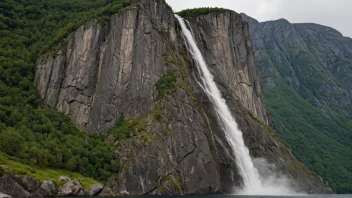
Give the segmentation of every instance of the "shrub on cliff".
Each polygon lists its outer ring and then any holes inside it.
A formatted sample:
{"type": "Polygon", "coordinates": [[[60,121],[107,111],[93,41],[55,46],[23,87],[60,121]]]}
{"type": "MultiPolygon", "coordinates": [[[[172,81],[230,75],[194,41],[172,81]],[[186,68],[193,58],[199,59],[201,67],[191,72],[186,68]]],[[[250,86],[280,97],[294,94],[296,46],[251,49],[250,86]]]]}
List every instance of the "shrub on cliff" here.
{"type": "Polygon", "coordinates": [[[203,7],[205,8],[196,8],[183,10],[177,13],[179,15],[185,18],[195,17],[198,16],[202,15],[206,15],[210,13],[217,13],[227,11],[229,10],[227,9],[215,7],[216,8],[207,7],[203,7]]]}

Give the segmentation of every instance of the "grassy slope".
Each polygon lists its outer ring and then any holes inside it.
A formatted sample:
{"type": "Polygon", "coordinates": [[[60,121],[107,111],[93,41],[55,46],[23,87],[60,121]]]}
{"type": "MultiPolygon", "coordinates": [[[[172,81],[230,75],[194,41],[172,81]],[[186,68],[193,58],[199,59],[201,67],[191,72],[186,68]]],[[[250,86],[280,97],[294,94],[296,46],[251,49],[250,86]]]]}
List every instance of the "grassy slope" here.
{"type": "Polygon", "coordinates": [[[55,169],[35,167],[20,163],[17,158],[10,157],[5,154],[1,152],[0,153],[0,167],[1,167],[5,170],[5,174],[13,174],[17,175],[22,176],[28,175],[33,177],[39,181],[42,182],[45,180],[50,180],[55,181],[58,185],[62,186],[64,184],[58,180],[60,176],[66,176],[72,179],[74,179],[80,182],[84,188],[89,188],[92,184],[101,183],[91,178],[86,177],[78,173],[69,171],[67,170],[59,169],[55,169]]]}

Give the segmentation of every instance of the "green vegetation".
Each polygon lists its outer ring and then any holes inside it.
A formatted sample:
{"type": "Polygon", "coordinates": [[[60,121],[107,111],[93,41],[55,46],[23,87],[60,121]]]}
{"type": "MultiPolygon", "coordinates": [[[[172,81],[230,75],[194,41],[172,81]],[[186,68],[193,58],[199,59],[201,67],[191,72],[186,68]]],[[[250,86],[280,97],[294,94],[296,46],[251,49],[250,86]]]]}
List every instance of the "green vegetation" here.
{"type": "Polygon", "coordinates": [[[227,9],[215,7],[216,8],[207,7],[203,7],[205,8],[196,8],[183,10],[177,13],[179,15],[185,18],[189,18],[198,16],[202,15],[206,15],[210,13],[218,13],[228,11],[230,11],[227,9]]]}
{"type": "Polygon", "coordinates": [[[47,107],[34,109],[27,106],[23,111],[29,110],[27,117],[23,117],[16,123],[7,127],[0,132],[0,149],[9,156],[13,156],[13,159],[28,165],[42,167],[46,167],[76,171],[87,176],[93,177],[97,179],[104,180],[110,173],[114,169],[113,165],[114,163],[110,146],[105,144],[103,136],[89,135],[81,132],[76,129],[67,116],[57,113],[55,109],[47,107]]]}
{"type": "MultiPolygon", "coordinates": [[[[56,46],[75,29],[93,18],[103,21],[110,15],[116,13],[122,8],[132,4],[134,0],[37,0],[5,0],[0,2],[0,127],[0,151],[4,152],[9,157],[4,160],[5,164],[11,167],[16,173],[20,172],[29,174],[38,177],[54,175],[64,174],[70,176],[66,170],[73,171],[100,180],[104,180],[113,172],[117,171],[116,163],[112,156],[112,148],[104,142],[104,136],[89,135],[77,130],[68,117],[58,112],[53,108],[43,105],[33,84],[35,61],[39,55],[44,53],[56,46]],[[28,172],[32,166],[36,171],[28,172]]],[[[4,172],[2,167],[0,175],[4,172]]]]}
{"type": "Polygon", "coordinates": [[[65,170],[55,169],[36,167],[31,166],[18,162],[16,158],[10,157],[0,152],[0,177],[2,173],[5,174],[15,174],[21,176],[27,175],[32,176],[39,181],[50,180],[56,181],[59,185],[62,185],[62,183],[58,182],[59,177],[65,175],[63,176],[68,176],[69,178],[74,179],[78,181],[82,184],[84,188],[89,188],[90,186],[99,182],[93,179],[84,176],[80,174],[65,170]]]}
{"type": "Polygon", "coordinates": [[[158,114],[154,114],[156,115],[154,116],[156,121],[161,122],[162,120],[163,119],[161,114],[157,113],[158,114]]]}
{"type": "Polygon", "coordinates": [[[175,72],[169,72],[165,74],[156,82],[156,84],[155,85],[158,93],[158,97],[160,98],[165,96],[165,94],[169,94],[174,92],[176,89],[176,84],[177,78],[175,72]]]}
{"type": "MultiPolygon", "coordinates": [[[[323,177],[330,184],[333,189],[339,193],[348,193],[352,192],[352,152],[351,154],[352,147],[351,143],[352,137],[350,130],[352,126],[351,120],[342,117],[337,114],[333,115],[326,115],[322,114],[321,110],[311,104],[307,98],[319,97],[319,95],[310,91],[305,87],[316,86],[327,79],[322,73],[314,72],[309,76],[304,76],[299,79],[302,84],[298,90],[292,87],[281,77],[289,75],[287,72],[288,65],[276,65],[274,62],[274,66],[278,71],[280,75],[274,75],[275,79],[275,87],[264,87],[264,98],[274,124],[274,128],[279,134],[291,147],[294,155],[302,162],[312,170],[323,177]],[[321,82],[319,83],[313,82],[310,79],[321,82]]],[[[264,71],[268,64],[268,59],[257,60],[257,66],[259,71],[264,71]]],[[[311,70],[310,66],[305,64],[305,70],[306,72],[311,70]]],[[[262,72],[261,77],[269,74],[262,72]]],[[[303,62],[308,63],[312,60],[307,60],[303,62]]]]}
{"type": "Polygon", "coordinates": [[[119,140],[125,140],[136,135],[136,132],[138,132],[137,126],[139,124],[137,120],[124,120],[124,117],[122,113],[115,127],[112,128],[109,132],[109,134],[113,134],[116,139],[119,140]]]}
{"type": "Polygon", "coordinates": [[[135,136],[139,136],[137,137],[144,142],[153,140],[155,137],[147,132],[148,121],[149,119],[153,119],[153,124],[160,123],[163,121],[162,112],[160,108],[156,108],[141,116],[132,118],[131,119],[125,120],[123,114],[121,114],[118,120],[116,125],[111,129],[110,129],[108,133],[111,138],[111,134],[114,138],[114,141],[118,140],[120,141],[127,140],[135,136]]]}
{"type": "Polygon", "coordinates": [[[337,193],[352,193],[352,187],[352,137],[352,107],[350,103],[351,87],[350,68],[352,64],[351,56],[346,55],[345,50],[341,45],[350,42],[330,28],[314,24],[291,24],[295,29],[295,43],[291,43],[292,39],[283,39],[279,41],[275,38],[279,35],[284,35],[288,32],[284,29],[275,29],[274,22],[262,24],[261,28],[265,26],[265,31],[250,32],[254,34],[263,34],[264,48],[257,49],[256,58],[256,65],[264,85],[264,98],[273,122],[275,129],[284,140],[290,145],[295,156],[309,168],[324,178],[337,193]],[[336,46],[342,53],[330,56],[330,46],[336,46]]]}

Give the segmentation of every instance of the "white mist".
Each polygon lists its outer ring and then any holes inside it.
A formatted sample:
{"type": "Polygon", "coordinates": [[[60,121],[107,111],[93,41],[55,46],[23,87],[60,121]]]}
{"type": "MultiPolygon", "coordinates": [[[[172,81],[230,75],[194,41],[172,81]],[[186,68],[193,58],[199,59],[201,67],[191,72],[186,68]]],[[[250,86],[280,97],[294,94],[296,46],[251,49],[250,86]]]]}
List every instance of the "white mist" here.
{"type": "Polygon", "coordinates": [[[218,115],[219,121],[225,133],[227,140],[235,153],[237,166],[238,166],[239,172],[243,179],[243,185],[242,190],[237,194],[256,195],[283,195],[292,194],[295,193],[285,185],[281,185],[274,177],[270,178],[270,181],[263,181],[254,165],[249,153],[248,149],[245,145],[242,135],[242,133],[239,129],[235,120],[232,115],[215,82],[199,49],[191,32],[187,27],[184,19],[177,15],[175,15],[181,25],[182,31],[189,45],[189,50],[197,64],[202,82],[202,87],[210,99],[218,115]]]}

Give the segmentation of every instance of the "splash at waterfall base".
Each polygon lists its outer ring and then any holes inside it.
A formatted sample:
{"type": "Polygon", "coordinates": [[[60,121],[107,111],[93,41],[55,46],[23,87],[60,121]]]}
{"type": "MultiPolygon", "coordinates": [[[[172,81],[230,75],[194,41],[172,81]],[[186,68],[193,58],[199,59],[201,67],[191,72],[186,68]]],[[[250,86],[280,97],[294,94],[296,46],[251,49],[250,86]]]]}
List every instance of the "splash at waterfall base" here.
{"type": "Polygon", "coordinates": [[[239,129],[236,122],[231,113],[214,80],[192,34],[191,30],[188,29],[184,19],[177,15],[175,15],[181,26],[183,34],[188,45],[188,49],[196,63],[201,82],[199,84],[207,95],[213,105],[218,117],[218,121],[226,135],[227,140],[231,146],[235,155],[238,170],[243,180],[241,188],[235,187],[236,194],[251,195],[287,195],[298,194],[290,188],[289,180],[283,176],[276,174],[270,170],[270,165],[263,159],[252,160],[249,151],[244,142],[241,131],[239,129]],[[261,173],[266,173],[265,176],[260,174],[261,173]]]}

